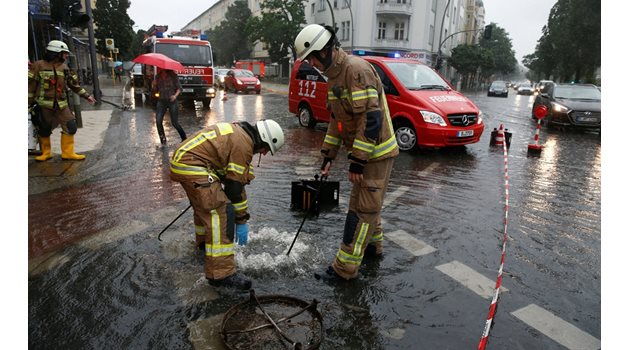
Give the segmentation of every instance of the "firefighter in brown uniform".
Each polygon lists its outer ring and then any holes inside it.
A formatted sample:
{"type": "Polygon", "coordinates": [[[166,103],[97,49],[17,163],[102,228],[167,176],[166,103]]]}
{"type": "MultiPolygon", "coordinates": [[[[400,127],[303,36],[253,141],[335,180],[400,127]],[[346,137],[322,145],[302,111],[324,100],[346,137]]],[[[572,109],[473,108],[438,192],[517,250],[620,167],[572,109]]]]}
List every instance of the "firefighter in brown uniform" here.
{"type": "Polygon", "coordinates": [[[251,163],[254,154],[259,153],[263,155],[269,151],[273,156],[284,143],[284,134],[278,123],[272,120],[262,120],[252,125],[247,122],[227,123],[218,123],[202,130],[184,140],[174,152],[171,158],[170,177],[182,185],[193,207],[196,243],[205,250],[205,275],[211,285],[247,289],[251,288],[251,280],[237,272],[234,254],[234,245],[235,241],[242,245],[246,244],[248,229],[247,222],[250,216],[248,212],[248,200],[244,186],[254,179],[253,170],[251,163]],[[234,226],[229,222],[232,217],[236,224],[236,234],[234,234],[234,226]]]}
{"type": "Polygon", "coordinates": [[[326,176],[342,142],[347,149],[349,162],[349,180],[353,185],[341,244],[333,262],[324,272],[315,274],[315,278],[333,281],[357,278],[359,267],[365,255],[381,256],[383,236],[380,220],[380,214],[394,161],[399,152],[388,109],[381,81],[373,67],[360,57],[347,55],[344,51],[339,49],[339,44],[332,28],[311,24],[302,29],[296,38],[295,45],[299,59],[308,61],[328,78],[328,107],[332,115],[321,151],[324,157],[321,174],[326,176]]]}
{"type": "Polygon", "coordinates": [[[68,47],[63,41],[53,40],[48,43],[44,59],[35,62],[30,66],[28,76],[28,102],[30,107],[35,101],[41,109],[41,120],[39,120],[38,131],[42,154],[34,158],[38,161],[45,161],[52,158],[50,135],[55,128],[60,125],[62,129],[61,140],[62,160],[84,160],[86,156],[74,153],[74,135],[77,130],[76,119],[68,107],[68,100],[67,87],[93,104],[97,101],[84,89],[80,85],[78,77],[75,72],[71,71],[65,63],[69,55],[68,47]]]}

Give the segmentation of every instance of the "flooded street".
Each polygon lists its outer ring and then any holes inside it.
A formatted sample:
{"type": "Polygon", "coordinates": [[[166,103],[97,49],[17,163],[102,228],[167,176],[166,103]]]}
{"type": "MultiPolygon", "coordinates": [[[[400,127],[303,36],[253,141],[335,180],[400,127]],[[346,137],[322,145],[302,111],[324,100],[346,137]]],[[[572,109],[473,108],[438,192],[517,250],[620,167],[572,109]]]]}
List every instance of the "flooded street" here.
{"type": "MultiPolygon", "coordinates": [[[[351,186],[347,179],[348,160],[339,158],[334,163],[328,180],[340,182],[340,206],[306,220],[290,256],[286,255],[305,213],[291,210],[291,182],[314,177],[321,163],[319,148],[325,135],[325,124],[305,129],[287,110],[287,95],[265,92],[260,95],[232,95],[225,103],[216,98],[210,111],[183,105],[178,119],[188,134],[216,122],[275,120],[285,129],[285,146],[274,156],[254,157],[256,179],[247,187],[251,217],[249,244],[236,247],[238,270],[251,278],[257,295],[287,295],[307,301],[318,299],[325,334],[320,349],[475,349],[482,334],[495,287],[500,262],[505,214],[505,173],[502,147],[490,146],[490,131],[502,124],[513,134],[508,155],[509,191],[508,237],[500,298],[487,349],[599,349],[601,336],[601,135],[542,129],[539,142],[545,146],[540,157],[527,156],[527,145],[532,143],[536,125],[530,114],[534,96],[518,96],[511,90],[508,98],[487,97],[485,93],[467,94],[484,113],[485,130],[480,142],[463,148],[404,152],[396,159],[382,216],[385,238],[383,259],[363,262],[358,279],[332,287],[312,277],[331,262],[341,240],[351,186]]],[[[28,216],[29,277],[28,282],[28,340],[30,349],[224,349],[219,332],[223,315],[230,307],[247,299],[249,294],[208,286],[203,273],[204,255],[195,248],[192,210],[188,211],[157,240],[158,234],[189,205],[182,187],[169,179],[168,159],[180,139],[166,116],[167,147],[161,146],[150,107],[137,106],[134,111],[114,111],[102,148],[86,154],[88,159],[60,177],[61,159],[39,164],[29,161],[29,169],[44,175],[29,177],[28,216]]]]}

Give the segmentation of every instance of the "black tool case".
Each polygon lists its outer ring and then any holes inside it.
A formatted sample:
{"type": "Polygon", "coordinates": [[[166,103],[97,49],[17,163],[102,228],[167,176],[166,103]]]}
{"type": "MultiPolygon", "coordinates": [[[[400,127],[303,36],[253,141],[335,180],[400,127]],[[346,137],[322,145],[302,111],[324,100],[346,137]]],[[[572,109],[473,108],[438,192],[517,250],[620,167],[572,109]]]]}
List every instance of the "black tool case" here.
{"type": "Polygon", "coordinates": [[[318,179],[313,180],[302,180],[292,182],[291,191],[291,209],[304,211],[306,210],[318,213],[321,209],[326,210],[338,206],[339,202],[339,181],[330,181],[318,179]]]}

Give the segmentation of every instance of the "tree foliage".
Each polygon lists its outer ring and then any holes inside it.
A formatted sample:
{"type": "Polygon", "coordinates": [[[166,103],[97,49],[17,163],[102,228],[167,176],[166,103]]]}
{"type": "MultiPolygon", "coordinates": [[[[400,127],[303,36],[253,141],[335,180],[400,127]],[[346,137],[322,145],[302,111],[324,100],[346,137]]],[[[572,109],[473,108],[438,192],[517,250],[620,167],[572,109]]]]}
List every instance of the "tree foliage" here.
{"type": "Polygon", "coordinates": [[[93,11],[93,20],[95,28],[95,37],[97,40],[96,49],[101,54],[109,57],[109,52],[105,46],[105,39],[110,38],[114,39],[115,47],[119,49],[118,60],[130,60],[134,58],[135,47],[133,47],[135,35],[132,28],[135,22],[127,15],[127,10],[130,6],[129,0],[96,0],[96,7],[93,11]]]}
{"type": "Polygon", "coordinates": [[[547,25],[543,27],[541,36],[538,41],[535,52],[525,57],[522,64],[546,78],[553,78],[559,82],[574,81],[595,82],[595,72],[601,65],[601,0],[558,0],[551,10],[548,19],[547,25]]]}
{"type": "Polygon", "coordinates": [[[295,38],[298,34],[305,23],[304,6],[303,1],[299,0],[264,0],[260,5],[262,12],[261,17],[252,17],[248,24],[248,29],[251,41],[261,41],[269,45],[268,51],[271,60],[275,62],[285,62],[289,53],[296,57],[294,42],[295,38]]]}
{"type": "Polygon", "coordinates": [[[238,0],[228,7],[224,20],[216,27],[206,32],[213,47],[214,59],[216,63],[220,65],[231,66],[233,61],[249,57],[252,46],[248,38],[249,34],[246,27],[249,19],[253,16],[246,0],[238,0]]]}

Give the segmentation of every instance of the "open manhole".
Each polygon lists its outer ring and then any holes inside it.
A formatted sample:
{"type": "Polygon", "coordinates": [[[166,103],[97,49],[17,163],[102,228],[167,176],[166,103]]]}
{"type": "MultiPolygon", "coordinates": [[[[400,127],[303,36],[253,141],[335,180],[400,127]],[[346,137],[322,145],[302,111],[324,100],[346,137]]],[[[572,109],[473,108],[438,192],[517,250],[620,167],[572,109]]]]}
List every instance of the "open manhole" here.
{"type": "Polygon", "coordinates": [[[273,350],[284,349],[318,349],[323,338],[322,316],[317,310],[318,301],[314,299],[310,303],[294,297],[277,295],[256,296],[254,290],[250,290],[250,298],[230,308],[225,314],[221,326],[221,335],[225,345],[229,349],[273,350]]]}

